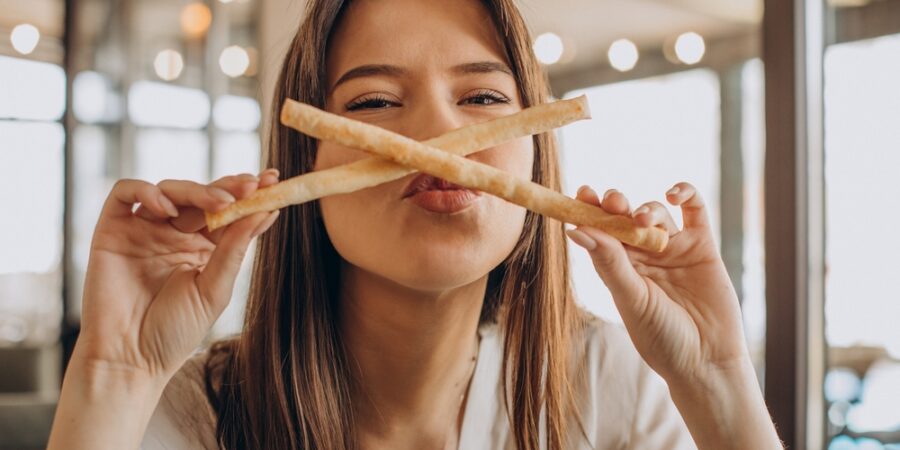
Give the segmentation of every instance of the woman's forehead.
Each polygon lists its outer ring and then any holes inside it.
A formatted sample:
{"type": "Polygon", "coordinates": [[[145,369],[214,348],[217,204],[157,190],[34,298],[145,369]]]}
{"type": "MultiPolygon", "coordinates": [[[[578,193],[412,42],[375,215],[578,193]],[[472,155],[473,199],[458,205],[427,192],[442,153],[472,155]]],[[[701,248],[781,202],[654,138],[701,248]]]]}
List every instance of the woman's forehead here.
{"type": "Polygon", "coordinates": [[[492,61],[506,64],[505,52],[488,10],[479,0],[359,0],[351,3],[334,32],[329,47],[327,58],[329,85],[333,84],[342,73],[361,65],[387,65],[401,67],[413,72],[421,70],[436,71],[449,71],[458,66],[475,61],[492,61]]]}

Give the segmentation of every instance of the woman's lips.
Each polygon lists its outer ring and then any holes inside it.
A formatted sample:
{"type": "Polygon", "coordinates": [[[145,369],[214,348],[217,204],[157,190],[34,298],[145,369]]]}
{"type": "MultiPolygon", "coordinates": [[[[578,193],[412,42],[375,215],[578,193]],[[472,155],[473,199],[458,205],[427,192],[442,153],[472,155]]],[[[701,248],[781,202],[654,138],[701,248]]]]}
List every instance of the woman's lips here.
{"type": "Polygon", "coordinates": [[[472,190],[426,174],[420,174],[409,183],[403,194],[403,199],[408,199],[414,204],[426,210],[437,213],[449,214],[464,210],[480,198],[480,192],[472,190]]]}

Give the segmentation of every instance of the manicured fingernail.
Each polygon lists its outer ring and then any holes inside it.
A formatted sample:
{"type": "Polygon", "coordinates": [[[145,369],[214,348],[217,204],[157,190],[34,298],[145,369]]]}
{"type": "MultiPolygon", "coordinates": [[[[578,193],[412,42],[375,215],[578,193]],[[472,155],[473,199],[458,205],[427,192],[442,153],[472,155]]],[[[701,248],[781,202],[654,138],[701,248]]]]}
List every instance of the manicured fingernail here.
{"type": "Polygon", "coordinates": [[[595,249],[597,245],[596,241],[581,231],[575,229],[571,229],[566,231],[566,233],[573,242],[589,251],[591,251],[595,249]]]}
{"type": "Polygon", "coordinates": [[[609,189],[604,195],[603,199],[605,200],[614,193],[615,193],[619,192],[615,189],[609,189]]]}
{"type": "Polygon", "coordinates": [[[179,216],[178,210],[172,202],[164,195],[160,195],[158,200],[160,204],[165,211],[170,217],[174,218],[179,216]]]}
{"type": "Polygon", "coordinates": [[[641,215],[642,214],[646,214],[650,212],[650,208],[646,206],[641,206],[641,207],[634,211],[633,216],[641,215]]]}
{"type": "Polygon", "coordinates": [[[270,214],[268,218],[263,221],[260,225],[258,225],[251,235],[251,238],[254,238],[263,233],[273,224],[280,214],[280,210],[276,210],[270,214]]]}
{"type": "Polygon", "coordinates": [[[677,195],[680,191],[680,187],[676,186],[667,191],[666,194],[667,195],[677,195]]]}
{"type": "Polygon", "coordinates": [[[221,189],[212,187],[213,188],[209,188],[209,194],[219,201],[227,203],[232,203],[236,201],[235,197],[226,191],[221,189]]]}

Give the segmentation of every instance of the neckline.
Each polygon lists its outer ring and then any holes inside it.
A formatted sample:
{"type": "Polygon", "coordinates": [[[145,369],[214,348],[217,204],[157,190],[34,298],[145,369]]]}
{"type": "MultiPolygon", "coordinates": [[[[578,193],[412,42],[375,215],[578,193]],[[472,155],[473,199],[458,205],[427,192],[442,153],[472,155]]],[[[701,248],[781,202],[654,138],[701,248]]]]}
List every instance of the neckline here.
{"type": "Polygon", "coordinates": [[[484,447],[484,440],[493,435],[492,430],[499,405],[496,400],[499,387],[500,358],[498,354],[496,324],[489,323],[480,325],[478,329],[479,345],[475,368],[467,394],[467,399],[457,448],[463,449],[484,447]]]}

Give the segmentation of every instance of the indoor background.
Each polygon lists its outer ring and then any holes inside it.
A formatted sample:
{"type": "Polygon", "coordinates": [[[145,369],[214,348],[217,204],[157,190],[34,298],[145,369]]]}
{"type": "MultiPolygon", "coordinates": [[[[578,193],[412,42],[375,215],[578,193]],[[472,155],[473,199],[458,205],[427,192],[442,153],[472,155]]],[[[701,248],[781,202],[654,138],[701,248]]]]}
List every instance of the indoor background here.
{"type": "MultiPolygon", "coordinates": [[[[687,180],[698,186],[710,206],[723,257],[742,301],[747,337],[767,400],[782,435],[791,448],[842,450],[900,449],[900,292],[894,283],[900,275],[900,202],[900,0],[521,0],[535,38],[534,51],[546,68],[555,97],[587,94],[594,119],[560,129],[566,194],[572,195],[581,184],[623,190],[635,204],[656,198],[676,181],[687,180]]],[[[0,450],[44,447],[66,359],[78,332],[82,283],[93,229],[100,207],[115,180],[126,177],[152,181],[178,177],[206,183],[226,174],[259,171],[274,75],[301,17],[303,0],[0,0],[0,450]]],[[[620,319],[584,251],[571,251],[578,299],[591,311],[614,322],[620,319]]],[[[210,339],[238,332],[248,283],[249,257],[230,307],[216,325],[210,339]]]]}

